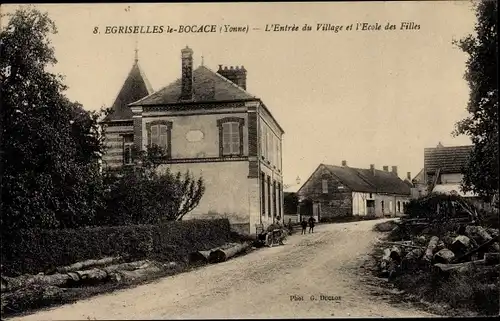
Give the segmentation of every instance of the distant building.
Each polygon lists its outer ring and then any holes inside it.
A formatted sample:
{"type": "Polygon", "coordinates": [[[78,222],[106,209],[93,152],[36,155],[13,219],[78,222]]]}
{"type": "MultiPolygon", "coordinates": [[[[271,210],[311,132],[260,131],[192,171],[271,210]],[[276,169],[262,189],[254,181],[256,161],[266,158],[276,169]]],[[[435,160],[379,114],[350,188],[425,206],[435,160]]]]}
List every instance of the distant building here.
{"type": "Polygon", "coordinates": [[[434,148],[425,148],[424,153],[424,179],[428,192],[436,192],[448,194],[457,194],[463,197],[476,198],[475,194],[470,192],[464,193],[461,188],[461,184],[463,180],[463,173],[469,156],[473,148],[473,145],[463,146],[457,146],[445,147],[440,143],[434,148]]]}
{"type": "Polygon", "coordinates": [[[320,164],[310,177],[304,184],[297,193],[302,204],[300,208],[300,215],[312,215],[318,220],[326,220],[338,217],[344,217],[353,215],[366,216],[394,216],[404,213],[404,205],[408,203],[410,198],[410,186],[398,177],[397,166],[392,166],[391,173],[388,166],[384,166],[384,170],[377,170],[373,164],[369,169],[352,168],[347,166],[347,162],[343,161],[342,166],[320,164]]]}
{"type": "Polygon", "coordinates": [[[416,176],[412,179],[411,180],[411,198],[413,199],[417,199],[424,196],[428,194],[426,181],[425,183],[424,169],[422,168],[416,176]]]}
{"type": "Polygon", "coordinates": [[[165,149],[166,156],[159,168],[160,171],[184,172],[189,171],[196,176],[202,176],[205,182],[206,190],[199,205],[184,218],[204,218],[227,217],[234,228],[244,233],[254,233],[256,224],[269,225],[278,219],[283,220],[282,141],[284,131],[261,99],[247,92],[247,70],[243,67],[224,67],[220,64],[218,70],[214,71],[203,65],[193,68],[193,50],[187,47],[181,50],[179,69],[182,75],[179,79],[155,92],[151,92],[136,63],[113,106],[114,112],[106,122],[111,125],[106,132],[107,139],[114,148],[109,151],[105,158],[109,166],[126,166],[134,162],[129,156],[129,146],[144,150],[148,145],[157,145],[165,149]]]}

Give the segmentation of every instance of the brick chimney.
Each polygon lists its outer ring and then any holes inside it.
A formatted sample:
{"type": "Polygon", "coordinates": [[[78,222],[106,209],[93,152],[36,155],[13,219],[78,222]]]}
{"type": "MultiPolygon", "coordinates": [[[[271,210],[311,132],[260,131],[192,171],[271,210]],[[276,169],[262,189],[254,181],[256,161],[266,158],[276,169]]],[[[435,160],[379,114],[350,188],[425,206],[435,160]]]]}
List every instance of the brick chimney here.
{"type": "Polygon", "coordinates": [[[389,170],[389,166],[383,166],[383,171],[384,171],[388,172],[389,170]]]}
{"type": "Polygon", "coordinates": [[[398,169],[397,166],[392,166],[392,173],[396,175],[397,177],[398,173],[398,169]]]}
{"type": "Polygon", "coordinates": [[[230,68],[226,67],[223,67],[223,65],[219,65],[219,68],[217,72],[219,74],[232,82],[245,90],[246,90],[246,78],[247,70],[243,67],[245,66],[238,67],[240,66],[233,67],[235,66],[230,66],[230,68]]]}
{"type": "Polygon", "coordinates": [[[342,161],[342,166],[345,167],[347,167],[347,161],[345,160],[342,161]]]}
{"type": "Polygon", "coordinates": [[[410,182],[412,180],[411,176],[411,172],[407,172],[407,178],[410,182]]]}
{"type": "Polygon", "coordinates": [[[193,50],[187,46],[181,50],[182,74],[181,96],[181,100],[193,100],[193,50]]]}
{"type": "Polygon", "coordinates": [[[374,164],[370,164],[370,169],[372,174],[375,175],[375,165],[374,164]]]}

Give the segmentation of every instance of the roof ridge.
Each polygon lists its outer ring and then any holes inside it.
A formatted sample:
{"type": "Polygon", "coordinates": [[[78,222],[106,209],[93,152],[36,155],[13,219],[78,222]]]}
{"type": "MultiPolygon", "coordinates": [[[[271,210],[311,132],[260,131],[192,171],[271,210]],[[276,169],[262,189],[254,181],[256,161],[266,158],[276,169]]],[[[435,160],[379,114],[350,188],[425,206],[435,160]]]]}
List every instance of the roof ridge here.
{"type": "Polygon", "coordinates": [[[468,145],[462,145],[452,146],[434,147],[425,147],[425,149],[430,150],[439,150],[446,149],[463,148],[470,148],[475,146],[472,144],[468,145]]]}

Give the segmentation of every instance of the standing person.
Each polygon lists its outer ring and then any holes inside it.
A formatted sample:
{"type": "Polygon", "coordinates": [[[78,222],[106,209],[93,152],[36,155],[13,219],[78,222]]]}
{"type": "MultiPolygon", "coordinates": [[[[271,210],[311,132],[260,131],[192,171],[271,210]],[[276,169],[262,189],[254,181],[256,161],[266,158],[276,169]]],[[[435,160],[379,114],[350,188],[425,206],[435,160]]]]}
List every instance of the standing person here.
{"type": "Polygon", "coordinates": [[[309,233],[313,233],[314,226],[315,224],[315,220],[313,216],[311,216],[308,221],[309,225],[309,233]]]}
{"type": "Polygon", "coordinates": [[[302,232],[301,235],[304,234],[306,234],[307,222],[305,219],[306,218],[304,218],[301,223],[302,228],[302,232]]]}
{"type": "Polygon", "coordinates": [[[291,235],[293,231],[293,226],[291,218],[289,218],[288,225],[289,235],[291,235]]]}

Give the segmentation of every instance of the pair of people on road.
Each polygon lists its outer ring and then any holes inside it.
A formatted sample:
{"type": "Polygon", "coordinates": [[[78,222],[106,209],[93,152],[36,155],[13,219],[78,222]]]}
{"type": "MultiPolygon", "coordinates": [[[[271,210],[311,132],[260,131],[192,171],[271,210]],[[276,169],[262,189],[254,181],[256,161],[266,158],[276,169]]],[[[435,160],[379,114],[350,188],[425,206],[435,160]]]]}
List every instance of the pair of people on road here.
{"type": "Polygon", "coordinates": [[[304,218],[301,223],[302,229],[302,233],[300,234],[306,234],[306,230],[308,225],[309,225],[309,233],[313,233],[314,228],[315,224],[315,220],[314,217],[311,216],[306,222],[306,219],[304,218]]]}

